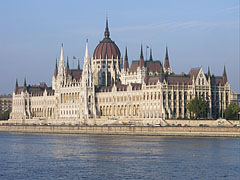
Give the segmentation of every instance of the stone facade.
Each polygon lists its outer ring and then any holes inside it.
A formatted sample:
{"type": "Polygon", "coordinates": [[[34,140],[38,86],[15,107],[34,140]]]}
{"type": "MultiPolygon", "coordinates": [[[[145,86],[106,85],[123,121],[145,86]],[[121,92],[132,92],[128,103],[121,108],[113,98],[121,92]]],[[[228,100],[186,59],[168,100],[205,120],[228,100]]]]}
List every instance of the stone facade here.
{"type": "Polygon", "coordinates": [[[11,111],[12,107],[12,95],[10,94],[6,95],[0,95],[0,114],[1,114],[7,111],[11,111]]]}
{"type": "Polygon", "coordinates": [[[106,22],[106,27],[103,39],[96,48],[91,60],[88,53],[88,43],[87,41],[83,68],[71,69],[70,70],[68,60],[65,64],[63,49],[62,45],[59,62],[55,69],[52,79],[52,87],[42,84],[35,86],[27,86],[26,79],[23,87],[18,87],[18,81],[13,95],[13,106],[10,119],[20,119],[26,121],[34,119],[52,119],[67,120],[71,119],[77,122],[84,122],[90,119],[119,118],[132,119],[130,118],[147,119],[178,119],[189,118],[190,114],[186,107],[188,102],[195,97],[200,97],[206,100],[208,104],[208,118],[217,118],[230,102],[231,94],[230,85],[227,80],[227,76],[225,66],[223,76],[215,76],[211,74],[209,68],[206,74],[202,68],[192,68],[187,75],[183,73],[178,75],[173,72],[170,66],[170,62],[167,47],[165,56],[164,67],[160,60],[154,60],[152,56],[152,49],[150,52],[150,60],[144,60],[142,46],[139,60],[133,60],[130,68],[127,53],[127,47],[125,53],[124,64],[120,51],[115,43],[110,38],[110,34],[108,26],[108,22],[106,22]]]}

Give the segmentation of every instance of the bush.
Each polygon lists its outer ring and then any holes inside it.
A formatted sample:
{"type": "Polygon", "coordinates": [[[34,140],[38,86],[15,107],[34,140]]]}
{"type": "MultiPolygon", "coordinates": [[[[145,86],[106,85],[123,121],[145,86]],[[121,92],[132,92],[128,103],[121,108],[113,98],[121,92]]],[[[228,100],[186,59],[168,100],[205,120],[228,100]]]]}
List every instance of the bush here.
{"type": "Polygon", "coordinates": [[[227,107],[224,114],[225,114],[225,118],[227,119],[236,120],[238,119],[238,112],[240,112],[240,107],[238,106],[234,103],[230,103],[227,107]]]}

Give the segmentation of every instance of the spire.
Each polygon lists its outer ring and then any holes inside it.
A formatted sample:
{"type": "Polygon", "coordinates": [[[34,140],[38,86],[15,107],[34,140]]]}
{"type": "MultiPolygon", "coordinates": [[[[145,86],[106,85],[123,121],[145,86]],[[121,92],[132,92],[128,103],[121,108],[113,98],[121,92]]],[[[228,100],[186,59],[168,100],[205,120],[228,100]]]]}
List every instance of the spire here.
{"type": "Polygon", "coordinates": [[[69,70],[69,65],[68,56],[67,57],[67,67],[69,70]]]}
{"type": "Polygon", "coordinates": [[[104,31],[105,38],[109,38],[110,34],[108,26],[108,18],[106,16],[106,22],[105,33],[104,31]]]}
{"type": "Polygon", "coordinates": [[[141,45],[141,50],[140,59],[143,59],[143,55],[142,44],[141,45]]]}
{"type": "Polygon", "coordinates": [[[88,39],[86,43],[86,48],[85,53],[83,66],[82,79],[83,84],[89,86],[90,86],[93,84],[91,83],[92,81],[91,66],[89,54],[88,47],[88,39]]]}
{"type": "Polygon", "coordinates": [[[227,82],[227,77],[226,68],[224,64],[224,68],[223,77],[222,76],[224,84],[227,82]]]}
{"type": "Polygon", "coordinates": [[[168,53],[168,49],[166,45],[166,52],[165,59],[169,60],[168,53]]]}
{"type": "Polygon", "coordinates": [[[60,56],[60,61],[64,61],[63,48],[63,43],[62,43],[60,56]]]}
{"type": "Polygon", "coordinates": [[[212,76],[211,75],[209,65],[208,68],[208,77],[212,76]]]}
{"type": "Polygon", "coordinates": [[[18,79],[16,79],[15,92],[16,95],[18,91],[18,79]]]}
{"type": "Polygon", "coordinates": [[[24,87],[26,87],[27,86],[26,79],[25,77],[24,79],[24,87]]]}
{"type": "Polygon", "coordinates": [[[164,66],[164,70],[165,72],[169,70],[170,68],[169,58],[168,53],[168,49],[166,45],[166,52],[164,66]]]}
{"type": "Polygon", "coordinates": [[[148,60],[153,61],[152,54],[152,48],[150,48],[150,59],[148,60]]]}
{"type": "Polygon", "coordinates": [[[61,46],[60,58],[59,62],[58,73],[59,77],[63,77],[63,76],[65,72],[65,63],[64,59],[63,46],[63,42],[61,46]]]}
{"type": "Polygon", "coordinates": [[[129,68],[128,58],[127,51],[127,46],[125,49],[125,53],[124,66],[124,70],[130,69],[129,68]]]}
{"type": "Polygon", "coordinates": [[[142,45],[141,43],[141,48],[140,61],[139,66],[142,68],[144,65],[144,59],[143,54],[142,45]]]}
{"type": "Polygon", "coordinates": [[[87,38],[86,43],[85,56],[85,58],[89,58],[88,44],[88,40],[87,38]]]}
{"type": "Polygon", "coordinates": [[[80,63],[78,58],[78,70],[80,70],[80,63]]]}
{"type": "Polygon", "coordinates": [[[69,64],[68,57],[67,55],[67,62],[66,73],[67,75],[70,74],[69,64]]]}
{"type": "Polygon", "coordinates": [[[57,77],[58,72],[57,61],[57,57],[56,59],[56,63],[55,67],[54,76],[57,77]]]}
{"type": "Polygon", "coordinates": [[[24,92],[27,91],[27,87],[26,78],[24,78],[24,85],[23,90],[24,92]]]}

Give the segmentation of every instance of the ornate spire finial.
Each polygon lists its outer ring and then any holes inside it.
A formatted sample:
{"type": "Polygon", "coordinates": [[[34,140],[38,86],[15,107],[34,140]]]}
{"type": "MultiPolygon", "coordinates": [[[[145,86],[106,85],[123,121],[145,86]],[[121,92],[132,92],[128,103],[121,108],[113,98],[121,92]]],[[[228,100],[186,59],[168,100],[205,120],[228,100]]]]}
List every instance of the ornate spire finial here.
{"type": "Polygon", "coordinates": [[[223,79],[224,83],[228,82],[227,81],[227,76],[225,64],[224,66],[223,79]]]}
{"type": "Polygon", "coordinates": [[[170,66],[168,52],[168,48],[166,45],[166,52],[164,64],[164,72],[168,72],[170,70],[170,66]]]}
{"type": "Polygon", "coordinates": [[[208,65],[208,77],[212,76],[211,75],[210,71],[210,67],[208,65]]]}
{"type": "Polygon", "coordinates": [[[126,45],[125,51],[125,55],[124,64],[124,68],[125,70],[129,69],[128,58],[127,51],[127,47],[126,45]]]}
{"type": "Polygon", "coordinates": [[[67,57],[67,67],[69,70],[69,65],[68,56],[67,57]]]}
{"type": "Polygon", "coordinates": [[[153,61],[152,52],[152,48],[150,48],[150,59],[148,60],[153,61]]]}
{"type": "Polygon", "coordinates": [[[142,44],[141,45],[141,50],[140,59],[143,59],[143,55],[142,44]]]}
{"type": "Polygon", "coordinates": [[[57,57],[56,59],[56,63],[55,67],[54,76],[56,77],[58,73],[57,61],[57,57]]]}
{"type": "Polygon", "coordinates": [[[167,59],[169,59],[168,54],[168,47],[166,45],[166,52],[165,59],[169,60],[167,59]]]}
{"type": "Polygon", "coordinates": [[[27,91],[27,87],[26,78],[24,78],[24,85],[23,90],[24,92],[27,91]]]}
{"type": "Polygon", "coordinates": [[[27,86],[26,79],[25,77],[24,79],[24,87],[26,87],[27,86]]]}
{"type": "Polygon", "coordinates": [[[227,77],[226,70],[226,68],[224,64],[224,69],[223,76],[227,77]]]}
{"type": "Polygon", "coordinates": [[[106,17],[106,24],[105,31],[104,36],[105,34],[105,38],[109,38],[110,34],[108,26],[108,17],[106,17]]]}
{"type": "Polygon", "coordinates": [[[63,46],[63,43],[62,43],[60,57],[60,61],[64,61],[63,46]]]}
{"type": "Polygon", "coordinates": [[[127,49],[127,45],[125,48],[125,60],[128,60],[127,49]]]}
{"type": "Polygon", "coordinates": [[[57,69],[58,68],[57,65],[57,59],[56,57],[56,61],[55,68],[57,69]]]}
{"type": "Polygon", "coordinates": [[[16,79],[15,92],[14,90],[15,94],[17,94],[18,90],[18,79],[16,79]]]}
{"type": "Polygon", "coordinates": [[[89,55],[88,48],[88,40],[87,38],[86,43],[85,56],[86,57],[90,56],[89,55]]]}
{"type": "Polygon", "coordinates": [[[16,79],[16,86],[14,87],[18,87],[18,79],[16,79]]]}
{"type": "Polygon", "coordinates": [[[80,70],[80,63],[78,58],[78,70],[80,70]]]}
{"type": "Polygon", "coordinates": [[[141,49],[140,60],[140,64],[139,64],[141,68],[144,66],[144,59],[143,55],[142,44],[141,45],[141,49]]]}

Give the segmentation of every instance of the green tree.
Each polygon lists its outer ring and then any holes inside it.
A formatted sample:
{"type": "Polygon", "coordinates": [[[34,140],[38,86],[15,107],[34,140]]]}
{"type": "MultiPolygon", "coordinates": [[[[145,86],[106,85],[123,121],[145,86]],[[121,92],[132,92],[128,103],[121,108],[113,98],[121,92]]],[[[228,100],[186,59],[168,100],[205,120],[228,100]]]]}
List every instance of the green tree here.
{"type": "Polygon", "coordinates": [[[9,114],[10,114],[9,110],[7,111],[5,111],[0,114],[0,120],[8,120],[9,118],[9,114]]]}
{"type": "Polygon", "coordinates": [[[236,120],[238,119],[238,112],[240,112],[240,107],[238,106],[234,103],[230,103],[227,107],[224,113],[225,114],[225,118],[227,119],[236,120]]]}
{"type": "Polygon", "coordinates": [[[192,118],[192,114],[195,119],[202,117],[202,118],[207,116],[207,103],[204,99],[197,97],[195,97],[195,98],[188,102],[187,107],[187,108],[190,112],[190,115],[192,118]]]}

